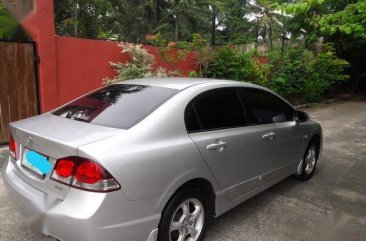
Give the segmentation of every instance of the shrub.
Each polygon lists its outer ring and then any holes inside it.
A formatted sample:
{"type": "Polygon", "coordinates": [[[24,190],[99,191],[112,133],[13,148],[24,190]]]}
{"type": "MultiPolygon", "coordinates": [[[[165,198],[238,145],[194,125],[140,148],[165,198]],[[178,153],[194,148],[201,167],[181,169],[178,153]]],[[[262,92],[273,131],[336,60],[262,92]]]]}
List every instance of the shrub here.
{"type": "Polygon", "coordinates": [[[197,53],[196,60],[199,67],[199,72],[201,77],[207,77],[208,69],[210,65],[214,62],[215,58],[214,51],[212,47],[208,45],[206,45],[198,50],[197,53]]]}
{"type": "Polygon", "coordinates": [[[308,50],[300,48],[290,48],[286,50],[283,56],[277,50],[269,54],[270,62],[270,79],[267,86],[276,92],[295,102],[308,102],[317,101],[325,97],[332,95],[334,88],[340,83],[348,79],[348,76],[343,73],[344,69],[348,64],[345,60],[337,58],[331,45],[325,45],[322,52],[315,54],[308,50]]]}
{"type": "Polygon", "coordinates": [[[154,69],[153,66],[155,62],[154,56],[148,53],[146,49],[142,48],[141,45],[137,45],[129,43],[122,43],[118,46],[122,48],[122,53],[127,53],[130,57],[131,61],[126,63],[116,63],[110,62],[111,66],[114,68],[118,75],[114,79],[105,78],[104,81],[105,84],[112,84],[119,81],[124,80],[139,78],[160,77],[164,77],[173,76],[177,75],[177,72],[170,72],[163,68],[154,69]]]}
{"type": "Polygon", "coordinates": [[[201,77],[199,75],[199,73],[195,72],[197,71],[191,70],[190,72],[189,70],[188,77],[193,78],[201,77]]]}
{"type": "Polygon", "coordinates": [[[174,42],[170,41],[166,35],[158,33],[154,35],[148,35],[146,39],[150,44],[157,47],[160,57],[171,65],[175,65],[179,61],[185,60],[187,56],[190,51],[199,50],[203,48],[207,44],[207,40],[203,38],[198,34],[192,34],[191,38],[191,42],[185,41],[174,42]],[[175,54],[171,54],[176,52],[176,57],[175,54]]]}
{"type": "Polygon", "coordinates": [[[288,49],[283,56],[279,51],[274,51],[269,54],[270,64],[270,80],[267,86],[276,92],[292,100],[301,97],[301,93],[303,85],[307,78],[307,70],[305,61],[303,59],[303,50],[299,51],[296,49],[288,49]]]}
{"type": "Polygon", "coordinates": [[[269,88],[292,101],[296,103],[317,101],[324,97],[328,97],[333,94],[334,90],[339,84],[348,79],[348,76],[344,74],[344,69],[348,64],[345,60],[337,58],[331,45],[324,45],[321,52],[315,55],[312,51],[302,48],[286,48],[283,55],[280,50],[273,50],[268,56],[269,60],[269,64],[259,64],[252,59],[252,54],[246,53],[229,47],[219,48],[214,51],[214,57],[210,64],[206,64],[208,70],[202,69],[200,75],[206,74],[209,77],[221,79],[226,79],[249,82],[261,85],[269,88]]]}
{"type": "Polygon", "coordinates": [[[266,72],[264,66],[263,68],[259,67],[257,63],[253,60],[250,55],[244,52],[235,50],[231,48],[227,47],[215,49],[214,56],[214,62],[208,67],[207,72],[207,76],[212,78],[225,79],[250,82],[264,85],[266,82],[266,72]]]}
{"type": "Polygon", "coordinates": [[[348,80],[349,76],[344,74],[344,68],[348,66],[348,62],[342,59],[336,57],[333,47],[328,45],[324,47],[326,50],[318,54],[310,63],[308,67],[309,74],[309,78],[304,84],[303,89],[304,95],[307,101],[314,101],[319,100],[322,96],[327,95],[332,95],[336,87],[341,83],[348,80]]]}

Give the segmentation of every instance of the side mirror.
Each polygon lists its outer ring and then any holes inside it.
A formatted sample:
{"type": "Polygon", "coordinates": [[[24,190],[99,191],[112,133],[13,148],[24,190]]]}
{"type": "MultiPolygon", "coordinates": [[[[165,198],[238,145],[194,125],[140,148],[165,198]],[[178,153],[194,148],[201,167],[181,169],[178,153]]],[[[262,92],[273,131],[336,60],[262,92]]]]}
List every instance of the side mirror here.
{"type": "Polygon", "coordinates": [[[275,123],[279,123],[286,122],[287,120],[286,116],[284,114],[280,114],[280,115],[273,117],[273,122],[275,123]]]}
{"type": "Polygon", "coordinates": [[[307,113],[303,111],[295,110],[294,115],[294,120],[297,122],[305,122],[309,120],[309,116],[308,113],[307,113]]]}

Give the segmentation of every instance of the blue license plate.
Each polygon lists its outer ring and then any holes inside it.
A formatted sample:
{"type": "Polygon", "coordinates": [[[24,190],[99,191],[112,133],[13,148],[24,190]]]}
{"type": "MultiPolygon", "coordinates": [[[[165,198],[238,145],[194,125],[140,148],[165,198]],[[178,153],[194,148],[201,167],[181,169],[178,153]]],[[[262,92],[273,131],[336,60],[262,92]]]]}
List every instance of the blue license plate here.
{"type": "Polygon", "coordinates": [[[37,152],[30,150],[25,150],[24,157],[23,156],[22,166],[24,167],[33,173],[42,178],[43,178],[48,174],[51,172],[52,167],[47,157],[37,152]]]}

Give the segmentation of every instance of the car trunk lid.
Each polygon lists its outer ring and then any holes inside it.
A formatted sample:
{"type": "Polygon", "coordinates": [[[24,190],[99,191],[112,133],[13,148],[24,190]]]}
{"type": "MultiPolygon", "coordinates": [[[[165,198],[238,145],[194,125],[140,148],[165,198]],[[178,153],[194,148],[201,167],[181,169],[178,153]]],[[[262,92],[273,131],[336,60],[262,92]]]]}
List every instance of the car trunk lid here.
{"type": "Polygon", "coordinates": [[[72,120],[56,116],[48,113],[17,122],[11,123],[11,131],[14,138],[18,145],[18,152],[16,164],[16,174],[26,182],[36,188],[48,194],[53,195],[62,200],[66,195],[70,188],[55,181],[50,178],[52,171],[57,159],[65,157],[78,155],[78,147],[90,143],[110,137],[124,131],[123,130],[100,126],[72,120]],[[29,162],[27,159],[29,152],[39,154],[45,158],[49,163],[51,167],[51,171],[45,174],[41,175],[36,171],[29,167],[29,162]]]}

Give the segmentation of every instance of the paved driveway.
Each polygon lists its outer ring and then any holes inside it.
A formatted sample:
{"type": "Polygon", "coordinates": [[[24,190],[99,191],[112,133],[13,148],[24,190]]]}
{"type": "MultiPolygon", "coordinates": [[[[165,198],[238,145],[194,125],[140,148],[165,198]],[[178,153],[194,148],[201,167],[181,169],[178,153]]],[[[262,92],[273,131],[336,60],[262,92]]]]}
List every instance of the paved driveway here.
{"type": "MultiPolygon", "coordinates": [[[[205,241],[268,241],[323,240],[366,241],[366,98],[359,98],[340,102],[309,110],[311,117],[322,124],[324,131],[324,148],[323,157],[318,166],[317,172],[313,179],[304,183],[289,178],[246,202],[215,220],[209,229],[205,241]],[[320,235],[328,236],[320,240],[320,235]]],[[[54,240],[34,233],[23,223],[23,219],[7,196],[7,195],[0,179],[0,241],[17,240],[35,241],[54,240]]]]}

